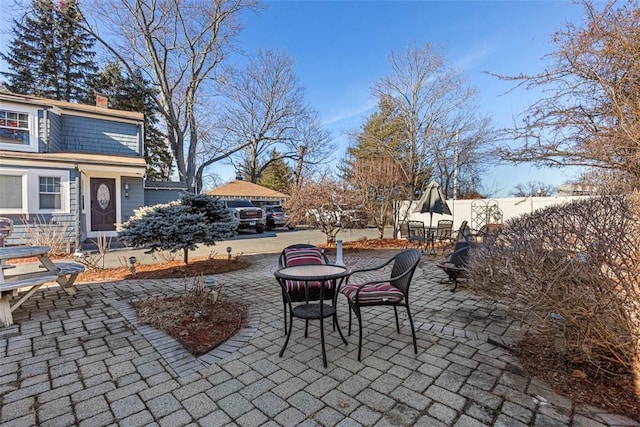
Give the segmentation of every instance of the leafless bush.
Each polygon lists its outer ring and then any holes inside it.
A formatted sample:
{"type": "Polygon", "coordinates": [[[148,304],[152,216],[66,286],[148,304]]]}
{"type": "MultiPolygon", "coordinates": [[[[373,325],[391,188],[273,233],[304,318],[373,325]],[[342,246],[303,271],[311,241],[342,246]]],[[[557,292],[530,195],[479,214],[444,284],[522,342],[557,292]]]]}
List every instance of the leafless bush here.
{"type": "Polygon", "coordinates": [[[52,255],[63,255],[70,252],[70,240],[68,234],[68,227],[66,223],[59,223],[52,218],[48,221],[41,215],[36,215],[31,223],[26,216],[22,216],[21,219],[30,244],[37,246],[48,246],[52,255]]]}
{"type": "Polygon", "coordinates": [[[470,278],[469,286],[488,297],[509,307],[512,312],[541,333],[549,336],[556,348],[575,361],[590,362],[600,369],[610,372],[636,372],[634,366],[638,360],[640,337],[640,278],[639,274],[640,248],[639,204],[636,196],[625,197],[603,196],[550,207],[507,222],[505,229],[498,239],[486,241],[472,253],[469,264],[470,278]]]}
{"type": "Polygon", "coordinates": [[[98,253],[103,257],[110,248],[112,240],[112,237],[107,237],[103,232],[99,231],[96,236],[96,239],[91,241],[96,245],[98,253]]]}
{"type": "MultiPolygon", "coordinates": [[[[110,248],[112,238],[107,236],[102,232],[98,232],[95,240],[91,240],[97,246],[97,253],[91,253],[79,252],[76,256],[76,260],[86,266],[90,271],[100,271],[105,269],[105,257],[106,253],[110,248]]],[[[119,256],[120,263],[122,264],[122,261],[119,256]]]]}
{"type": "Polygon", "coordinates": [[[98,252],[94,254],[90,254],[85,257],[85,260],[90,259],[90,264],[92,264],[96,269],[101,270],[105,269],[105,257],[106,253],[110,248],[112,238],[107,236],[102,232],[98,232],[95,240],[91,240],[96,246],[98,252]]]}
{"type": "Polygon", "coordinates": [[[194,277],[190,286],[185,278],[184,287],[184,298],[183,300],[184,306],[190,314],[195,319],[206,317],[208,312],[207,307],[217,302],[223,286],[223,283],[217,283],[210,289],[205,280],[203,275],[194,277]]]}

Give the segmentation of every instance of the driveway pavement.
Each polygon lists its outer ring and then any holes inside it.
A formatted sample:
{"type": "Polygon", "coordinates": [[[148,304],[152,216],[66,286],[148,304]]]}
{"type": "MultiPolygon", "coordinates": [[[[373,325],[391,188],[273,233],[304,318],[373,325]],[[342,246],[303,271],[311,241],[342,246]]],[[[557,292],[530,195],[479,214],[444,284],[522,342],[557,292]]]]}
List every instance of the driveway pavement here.
{"type": "MultiPolygon", "coordinates": [[[[132,280],[113,283],[79,284],[76,296],[69,296],[55,286],[39,292],[14,312],[15,326],[0,328],[0,425],[5,426],[235,426],[518,426],[640,426],[639,422],[592,407],[579,406],[550,390],[544,383],[527,375],[505,346],[521,332],[509,316],[462,288],[452,294],[433,258],[423,257],[411,288],[412,309],[418,335],[418,355],[414,354],[406,315],[401,309],[401,334],[396,333],[392,310],[385,308],[367,308],[362,362],[357,362],[357,335],[347,337],[349,344],[345,347],[337,333],[327,329],[327,370],[322,367],[318,323],[311,321],[308,338],[304,338],[303,322],[295,318],[292,339],[282,358],[278,354],[284,339],[280,290],[273,276],[278,253],[247,255],[253,264],[250,269],[215,276],[225,284],[223,296],[251,303],[249,326],[218,348],[196,359],[167,335],[137,323],[130,302],[157,295],[176,295],[184,291],[184,280],[132,280]]],[[[345,262],[350,266],[373,265],[393,254],[386,250],[373,254],[345,253],[345,262]]],[[[339,299],[339,319],[345,333],[348,315],[345,301],[339,299]]]]}
{"type": "MultiPolygon", "coordinates": [[[[231,239],[217,242],[212,246],[201,246],[189,255],[190,259],[207,256],[213,253],[225,254],[227,246],[232,248],[232,254],[252,255],[270,253],[279,253],[287,246],[298,243],[322,244],[326,242],[326,236],[318,229],[297,228],[296,230],[289,230],[285,228],[277,228],[273,230],[258,234],[252,231],[243,231],[231,239]]],[[[115,250],[108,252],[105,258],[105,267],[117,267],[123,264],[129,256],[135,256],[138,263],[149,264],[161,261],[157,255],[147,253],[141,249],[126,249],[114,242],[113,246],[115,250]]],[[[362,229],[344,229],[339,232],[336,238],[345,242],[366,239],[376,239],[378,235],[377,229],[370,228],[362,229]]],[[[83,252],[97,254],[95,242],[89,241],[83,245],[83,252]]],[[[391,236],[392,230],[388,228],[385,232],[385,237],[391,236]]],[[[180,251],[177,257],[181,259],[182,255],[180,251]]]]}

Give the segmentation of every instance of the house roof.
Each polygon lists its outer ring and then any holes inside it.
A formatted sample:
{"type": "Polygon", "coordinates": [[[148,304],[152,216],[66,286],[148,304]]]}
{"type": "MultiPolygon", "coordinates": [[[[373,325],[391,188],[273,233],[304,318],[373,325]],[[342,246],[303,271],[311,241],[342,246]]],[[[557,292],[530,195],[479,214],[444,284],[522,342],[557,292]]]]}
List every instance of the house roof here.
{"type": "Polygon", "coordinates": [[[144,158],[140,157],[109,155],[66,152],[52,153],[38,153],[7,151],[0,151],[0,164],[6,165],[7,164],[15,165],[32,166],[36,164],[42,167],[65,167],[72,168],[76,167],[79,170],[110,170],[122,172],[127,171],[137,176],[143,176],[146,170],[146,162],[144,158]]]}
{"type": "Polygon", "coordinates": [[[177,181],[157,181],[147,180],[145,183],[145,189],[155,189],[159,190],[168,189],[173,189],[186,190],[187,188],[186,183],[177,181]]]}
{"type": "Polygon", "coordinates": [[[277,199],[279,200],[289,198],[290,196],[280,192],[246,181],[240,180],[235,180],[207,192],[206,194],[220,197],[239,198],[264,199],[277,199]]]}
{"type": "Polygon", "coordinates": [[[91,114],[138,121],[143,120],[144,116],[142,113],[99,107],[92,105],[87,105],[49,99],[28,95],[16,94],[9,92],[0,91],[0,101],[19,103],[45,108],[58,108],[63,111],[72,111],[80,113],[91,114]]]}

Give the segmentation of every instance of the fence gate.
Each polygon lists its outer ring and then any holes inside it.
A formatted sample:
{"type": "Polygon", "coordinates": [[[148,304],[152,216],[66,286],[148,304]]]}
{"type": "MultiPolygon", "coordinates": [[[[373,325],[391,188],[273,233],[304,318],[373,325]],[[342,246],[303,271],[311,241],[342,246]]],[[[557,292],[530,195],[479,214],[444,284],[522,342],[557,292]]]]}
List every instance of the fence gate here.
{"type": "Polygon", "coordinates": [[[482,200],[473,201],[471,205],[471,229],[479,230],[484,226],[488,224],[503,224],[503,213],[496,200],[491,199],[486,201],[482,200]]]}

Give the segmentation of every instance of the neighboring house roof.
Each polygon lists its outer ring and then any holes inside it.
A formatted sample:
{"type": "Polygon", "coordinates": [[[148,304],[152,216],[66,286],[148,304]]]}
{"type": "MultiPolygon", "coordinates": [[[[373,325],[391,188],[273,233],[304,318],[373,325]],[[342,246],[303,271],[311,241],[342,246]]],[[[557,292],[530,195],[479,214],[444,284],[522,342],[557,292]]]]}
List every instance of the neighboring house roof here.
{"type": "Polygon", "coordinates": [[[277,200],[289,198],[290,196],[280,192],[246,181],[240,180],[235,180],[207,192],[205,194],[227,198],[238,198],[261,199],[279,199],[277,200]]]}
{"type": "Polygon", "coordinates": [[[144,174],[146,167],[146,163],[144,157],[123,156],[111,155],[63,152],[49,153],[39,153],[4,151],[0,151],[0,163],[6,164],[5,160],[11,160],[11,165],[18,165],[23,162],[26,165],[32,165],[35,163],[40,163],[44,166],[48,163],[59,168],[66,164],[69,167],[76,167],[80,170],[88,168],[95,169],[114,168],[135,170],[140,174],[144,174]]]}
{"type": "Polygon", "coordinates": [[[43,108],[57,108],[63,111],[71,111],[88,114],[94,114],[102,116],[108,116],[116,118],[139,121],[144,119],[144,114],[137,112],[132,112],[94,106],[54,100],[28,95],[24,95],[4,92],[0,91],[0,101],[19,103],[30,105],[43,108]]]}

